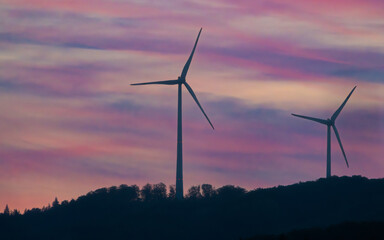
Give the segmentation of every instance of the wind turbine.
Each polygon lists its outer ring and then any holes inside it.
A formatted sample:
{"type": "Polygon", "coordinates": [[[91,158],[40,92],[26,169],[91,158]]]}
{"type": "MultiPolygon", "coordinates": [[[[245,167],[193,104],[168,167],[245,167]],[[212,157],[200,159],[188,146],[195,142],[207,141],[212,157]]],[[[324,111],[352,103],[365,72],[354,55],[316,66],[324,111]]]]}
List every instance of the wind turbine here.
{"type": "Polygon", "coordinates": [[[327,125],[327,161],[326,176],[328,179],[331,175],[331,126],[333,129],[339,144],[345,160],[345,161],[348,168],[349,166],[345,152],[342,145],[338,131],[335,124],[335,121],[355,89],[357,87],[355,86],[341,105],[334,113],[331,117],[330,119],[322,119],[311,117],[294,114],[291,115],[298,117],[317,122],[322,124],[327,125]]]}
{"type": "Polygon", "coordinates": [[[176,199],[183,199],[183,172],[182,165],[183,161],[182,146],[182,85],[184,85],[191,95],[206,118],[213,129],[215,129],[199,102],[194,92],[190,86],[186,81],[186,76],[194,54],[202,29],[202,27],[199,32],[193,48],[191,53],[186,63],[185,64],[180,76],[175,80],[158,81],[154,82],[136,83],[130,85],[147,85],[151,84],[172,85],[178,85],[178,115],[177,138],[177,160],[176,183],[176,199]]]}

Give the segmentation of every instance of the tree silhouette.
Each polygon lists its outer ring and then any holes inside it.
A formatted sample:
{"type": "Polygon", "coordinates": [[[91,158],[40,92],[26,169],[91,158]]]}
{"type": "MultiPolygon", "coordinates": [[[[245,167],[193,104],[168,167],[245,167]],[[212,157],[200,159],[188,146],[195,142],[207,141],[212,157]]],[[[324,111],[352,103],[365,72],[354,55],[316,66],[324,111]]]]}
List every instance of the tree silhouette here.
{"type": "Polygon", "coordinates": [[[217,239],[224,240],[239,239],[240,235],[244,239],[254,236],[258,240],[278,240],[283,233],[287,240],[295,240],[346,239],[351,240],[382,239],[384,231],[384,179],[368,179],[357,176],[353,177],[335,177],[285,186],[247,191],[243,188],[230,185],[215,189],[209,184],[191,187],[187,192],[185,200],[173,201],[172,186],[169,187],[168,199],[166,197],[166,187],[162,184],[148,184],[142,187],[122,185],[115,187],[97,189],[74,200],[64,201],[60,204],[52,203],[52,207],[36,208],[25,211],[23,215],[14,211],[8,215],[0,213],[0,239],[112,239],[217,239]],[[353,224],[340,224],[347,221],[355,221],[353,224]],[[292,232],[293,229],[308,229],[292,232]],[[333,227],[325,228],[333,224],[338,224],[333,227]],[[360,221],[370,221],[365,223],[360,221]]]}
{"type": "Polygon", "coordinates": [[[52,207],[55,208],[59,206],[59,202],[56,196],[54,200],[52,203],[52,207]]]}
{"type": "Polygon", "coordinates": [[[155,200],[163,200],[167,198],[167,189],[165,184],[163,183],[153,184],[152,194],[152,198],[155,200]]]}
{"type": "Polygon", "coordinates": [[[151,201],[153,199],[152,194],[152,185],[148,183],[149,184],[144,185],[142,188],[140,192],[141,198],[145,201],[151,201]]]}
{"type": "Polygon", "coordinates": [[[168,199],[172,199],[171,200],[175,199],[176,195],[176,189],[175,185],[170,185],[169,188],[168,199]]]}
{"type": "Polygon", "coordinates": [[[13,216],[19,216],[20,215],[20,211],[16,209],[14,209],[11,214],[13,216]]]}
{"type": "Polygon", "coordinates": [[[217,189],[217,192],[221,199],[232,199],[237,198],[243,196],[246,192],[247,191],[243,188],[236,186],[238,187],[236,187],[232,185],[227,185],[217,189]]]}
{"type": "Polygon", "coordinates": [[[213,187],[211,186],[213,185],[207,184],[202,184],[201,188],[202,190],[202,196],[205,198],[210,198],[214,196],[216,192],[215,191],[213,187]]]}
{"type": "Polygon", "coordinates": [[[190,199],[197,199],[201,198],[202,194],[201,196],[200,189],[200,185],[196,185],[198,186],[192,186],[188,191],[188,193],[186,197],[190,199]]]}
{"type": "Polygon", "coordinates": [[[10,215],[10,211],[7,203],[6,206],[4,210],[3,214],[9,216],[10,215]]]}
{"type": "Polygon", "coordinates": [[[124,184],[123,184],[119,186],[119,197],[125,201],[131,202],[132,201],[137,201],[140,197],[140,191],[138,186],[136,185],[128,186],[124,184]]]}

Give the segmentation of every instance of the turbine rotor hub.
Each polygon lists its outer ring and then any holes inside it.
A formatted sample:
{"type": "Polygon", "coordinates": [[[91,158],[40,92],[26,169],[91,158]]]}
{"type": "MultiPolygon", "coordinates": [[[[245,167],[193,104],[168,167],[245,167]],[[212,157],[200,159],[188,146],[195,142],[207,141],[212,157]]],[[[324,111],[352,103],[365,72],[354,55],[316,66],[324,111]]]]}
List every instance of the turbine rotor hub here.
{"type": "Polygon", "coordinates": [[[185,83],[186,81],[186,79],[181,77],[180,75],[178,78],[178,81],[182,82],[180,83],[185,83]]]}

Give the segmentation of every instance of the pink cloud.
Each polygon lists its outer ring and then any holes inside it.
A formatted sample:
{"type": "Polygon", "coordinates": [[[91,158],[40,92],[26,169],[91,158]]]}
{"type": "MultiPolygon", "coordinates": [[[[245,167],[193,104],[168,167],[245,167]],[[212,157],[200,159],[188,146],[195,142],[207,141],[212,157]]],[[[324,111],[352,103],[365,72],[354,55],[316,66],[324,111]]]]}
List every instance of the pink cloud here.
{"type": "Polygon", "coordinates": [[[1,173],[0,202],[21,209],[41,206],[50,202],[57,196],[62,200],[76,197],[96,188],[124,183],[142,185],[148,182],[174,183],[176,158],[176,88],[154,87],[132,88],[129,84],[137,81],[158,80],[177,77],[188,55],[199,27],[205,27],[189,75],[199,99],[216,127],[212,130],[187,92],[183,91],[185,178],[185,187],[206,182],[219,186],[225,184],[238,184],[250,189],[314,179],[325,175],[326,128],[293,119],[287,109],[306,109],[308,114],[328,114],[338,94],[357,83],[359,88],[340,119],[339,130],[352,168],[346,168],[336,142],[332,139],[334,173],[338,175],[362,174],[369,177],[379,177],[384,167],[381,163],[383,135],[381,99],[383,53],[374,39],[382,39],[375,23],[382,16],[378,1],[341,1],[302,1],[291,3],[272,1],[213,2],[207,3],[173,2],[169,5],[142,3],[111,2],[99,0],[91,4],[79,1],[5,1],[1,9],[9,21],[0,22],[0,47],[3,53],[0,61],[0,130],[5,138],[0,138],[1,173]],[[270,26],[256,26],[242,19],[247,16],[254,18],[264,17],[277,21],[273,27],[285,26],[283,19],[297,32],[270,32],[270,26]],[[313,96],[317,99],[301,99],[301,92],[286,88],[290,85],[305,86],[308,91],[305,96],[313,96]],[[260,92],[256,83],[260,83],[265,92],[278,87],[276,93],[260,92]],[[349,43],[347,47],[338,45],[343,39],[349,43]],[[312,105],[321,99],[328,104],[312,105]],[[236,91],[238,99],[234,99],[230,91],[236,91]],[[353,17],[359,20],[356,27],[352,21],[353,17]],[[266,99],[251,95],[264,94],[266,99]],[[267,85],[273,82],[287,85],[267,85]],[[359,39],[357,43],[348,41],[359,39]]]}

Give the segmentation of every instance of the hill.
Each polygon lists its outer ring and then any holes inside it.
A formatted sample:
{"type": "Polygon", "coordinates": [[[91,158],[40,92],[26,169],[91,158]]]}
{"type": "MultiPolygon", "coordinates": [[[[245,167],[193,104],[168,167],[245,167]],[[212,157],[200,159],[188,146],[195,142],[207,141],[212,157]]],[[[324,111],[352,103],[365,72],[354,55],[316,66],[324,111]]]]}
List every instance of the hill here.
{"type": "Polygon", "coordinates": [[[272,235],[261,235],[252,237],[246,240],[325,240],[323,239],[330,240],[380,240],[384,239],[384,222],[346,222],[339,224],[330,226],[326,228],[313,228],[301,230],[297,230],[287,233],[272,235]]]}
{"type": "Polygon", "coordinates": [[[235,239],[251,237],[260,234],[278,234],[296,229],[313,228],[321,228],[347,221],[384,221],[384,179],[369,179],[358,176],[353,177],[337,177],[265,189],[258,189],[248,192],[239,187],[225,186],[215,190],[208,184],[192,187],[185,200],[180,201],[174,200],[174,191],[172,187],[167,195],[165,184],[146,185],[141,190],[136,186],[122,185],[118,187],[104,188],[96,190],[69,202],[64,200],[61,204],[54,200],[52,206],[42,209],[34,209],[27,211],[22,215],[16,212],[0,215],[0,239],[187,239],[235,239]]]}

